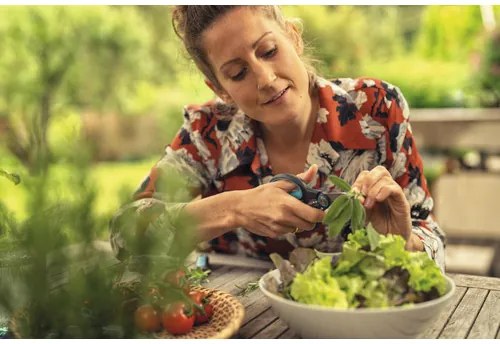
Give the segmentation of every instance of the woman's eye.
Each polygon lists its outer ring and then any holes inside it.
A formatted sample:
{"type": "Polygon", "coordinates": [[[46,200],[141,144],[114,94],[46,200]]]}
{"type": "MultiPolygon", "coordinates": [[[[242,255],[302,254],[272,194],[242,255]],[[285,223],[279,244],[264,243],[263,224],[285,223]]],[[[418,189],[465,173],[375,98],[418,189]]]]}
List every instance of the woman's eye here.
{"type": "Polygon", "coordinates": [[[231,79],[234,81],[238,81],[243,79],[246,73],[246,68],[244,68],[239,71],[241,72],[239,72],[235,75],[231,76],[231,79]]]}
{"type": "Polygon", "coordinates": [[[277,50],[277,47],[274,47],[263,54],[263,57],[268,58],[272,57],[276,54],[277,50]]]}

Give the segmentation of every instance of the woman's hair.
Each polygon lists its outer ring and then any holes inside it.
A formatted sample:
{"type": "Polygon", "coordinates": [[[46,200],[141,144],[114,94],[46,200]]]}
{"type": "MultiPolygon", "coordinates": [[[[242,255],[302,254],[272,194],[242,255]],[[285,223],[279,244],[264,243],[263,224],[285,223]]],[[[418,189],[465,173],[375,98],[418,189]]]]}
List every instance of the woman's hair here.
{"type": "MultiPolygon", "coordinates": [[[[202,34],[221,17],[229,11],[237,7],[243,7],[239,5],[215,5],[211,6],[207,5],[183,5],[174,7],[172,14],[172,24],[175,32],[183,42],[188,53],[202,73],[218,88],[222,88],[216,77],[211,65],[208,60],[206,53],[202,45],[202,34]]],[[[287,24],[291,24],[299,29],[299,34],[302,34],[302,26],[300,20],[285,18],[278,6],[246,6],[249,8],[260,10],[269,18],[275,20],[282,29],[286,30],[287,24]]],[[[310,76],[315,74],[315,70],[311,63],[311,59],[305,56],[301,56],[302,59],[310,76]]]]}

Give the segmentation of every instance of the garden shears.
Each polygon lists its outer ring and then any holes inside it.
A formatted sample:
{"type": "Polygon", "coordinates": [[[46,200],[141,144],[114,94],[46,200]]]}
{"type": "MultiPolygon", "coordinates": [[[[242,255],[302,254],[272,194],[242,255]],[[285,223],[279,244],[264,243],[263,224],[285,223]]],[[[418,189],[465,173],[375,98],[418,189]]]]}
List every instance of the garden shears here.
{"type": "Polygon", "coordinates": [[[292,183],[297,187],[289,193],[291,195],[304,203],[316,208],[323,210],[326,210],[337,197],[347,193],[340,191],[335,191],[327,193],[314,189],[308,186],[303,180],[292,174],[282,173],[283,174],[278,174],[273,177],[269,182],[274,182],[280,180],[284,180],[292,183]]]}

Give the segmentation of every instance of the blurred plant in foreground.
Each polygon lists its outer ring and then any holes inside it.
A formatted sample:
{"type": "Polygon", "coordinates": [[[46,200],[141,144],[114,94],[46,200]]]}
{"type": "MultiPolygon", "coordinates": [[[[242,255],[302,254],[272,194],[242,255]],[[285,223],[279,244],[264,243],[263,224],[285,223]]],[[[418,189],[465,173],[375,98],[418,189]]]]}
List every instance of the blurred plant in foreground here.
{"type": "MultiPolygon", "coordinates": [[[[129,239],[134,244],[126,257],[119,261],[109,253],[109,249],[101,247],[95,239],[100,223],[91,209],[97,192],[88,177],[90,159],[83,143],[69,163],[74,182],[68,187],[72,197],[62,200],[55,195],[47,182],[51,172],[50,168],[39,174],[23,177],[22,187],[27,188],[27,199],[28,219],[18,223],[4,205],[9,199],[0,199],[0,237],[2,241],[0,247],[0,312],[11,318],[9,336],[27,338],[133,338],[142,336],[133,325],[133,313],[139,301],[147,298],[152,284],[162,284],[166,295],[175,294],[162,279],[166,273],[182,268],[186,256],[192,250],[190,235],[191,222],[181,216],[176,220],[175,227],[180,230],[175,233],[169,228],[162,228],[162,223],[154,223],[163,239],[157,240],[139,235],[129,239]]],[[[184,185],[177,176],[172,175],[168,180],[170,188],[180,194],[184,185]]],[[[127,218],[133,226],[138,225],[133,218],[127,218]]],[[[0,178],[0,183],[11,183],[6,178],[0,178]]],[[[10,174],[1,173],[10,179],[10,174]]]]}

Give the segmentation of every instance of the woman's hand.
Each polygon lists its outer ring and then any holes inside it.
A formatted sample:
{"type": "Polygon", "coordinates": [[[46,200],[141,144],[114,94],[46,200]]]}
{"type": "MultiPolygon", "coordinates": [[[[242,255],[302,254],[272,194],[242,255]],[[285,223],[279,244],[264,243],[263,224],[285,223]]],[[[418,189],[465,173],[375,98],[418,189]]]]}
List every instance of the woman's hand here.
{"type": "Polygon", "coordinates": [[[386,168],[382,166],[378,166],[370,171],[362,171],[351,187],[362,193],[361,201],[366,209],[367,215],[367,219],[374,227],[377,231],[383,234],[388,234],[388,233],[401,235],[407,242],[406,248],[410,250],[423,249],[419,239],[412,234],[412,226],[410,210],[410,206],[400,185],[396,183],[386,168]]]}
{"type": "MultiPolygon", "coordinates": [[[[323,211],[312,207],[291,196],[289,192],[293,190],[295,186],[291,183],[286,181],[281,180],[272,183],[268,183],[249,190],[239,191],[239,202],[236,203],[234,211],[236,224],[256,234],[273,238],[283,234],[294,232],[298,229],[300,231],[313,229],[316,223],[322,221],[324,215],[323,211]]],[[[313,179],[318,169],[317,165],[312,165],[306,172],[296,175],[307,183],[313,179]]]]}

